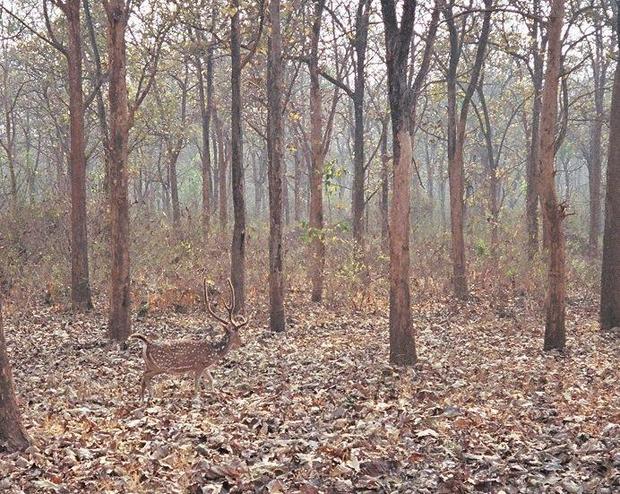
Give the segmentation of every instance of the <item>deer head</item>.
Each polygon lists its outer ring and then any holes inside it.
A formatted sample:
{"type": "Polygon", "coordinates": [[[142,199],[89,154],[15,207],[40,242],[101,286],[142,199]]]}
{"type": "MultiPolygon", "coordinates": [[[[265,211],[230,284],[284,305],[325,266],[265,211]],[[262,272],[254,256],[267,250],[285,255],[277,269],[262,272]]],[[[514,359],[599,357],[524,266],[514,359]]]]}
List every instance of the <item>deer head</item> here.
{"type": "Polygon", "coordinates": [[[233,316],[236,301],[234,288],[230,279],[227,280],[230,291],[230,298],[228,303],[223,302],[228,314],[226,319],[218,315],[215,311],[210,298],[206,278],[204,278],[203,283],[205,302],[208,312],[212,317],[222,324],[230,343],[233,348],[239,347],[242,344],[239,336],[239,330],[248,323],[247,319],[242,316],[233,316]]]}

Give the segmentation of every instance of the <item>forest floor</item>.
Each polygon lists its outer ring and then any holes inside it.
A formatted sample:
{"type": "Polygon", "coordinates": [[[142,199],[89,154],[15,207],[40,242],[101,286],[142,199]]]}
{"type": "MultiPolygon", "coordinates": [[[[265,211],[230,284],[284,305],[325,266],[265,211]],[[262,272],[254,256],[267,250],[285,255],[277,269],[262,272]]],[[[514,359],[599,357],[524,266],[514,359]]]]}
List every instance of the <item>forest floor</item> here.
{"type": "MultiPolygon", "coordinates": [[[[289,331],[281,335],[268,334],[264,317],[255,316],[243,335],[244,345],[214,370],[216,392],[203,391],[201,400],[192,400],[193,385],[190,378],[156,377],[154,398],[145,407],[138,401],[142,359],[137,341],[125,352],[105,346],[105,317],[98,313],[82,316],[47,307],[9,315],[4,324],[21,408],[33,445],[24,453],[0,454],[0,492],[284,492],[388,492],[417,493],[500,492],[605,493],[620,492],[620,336],[599,333],[593,302],[573,298],[568,308],[568,351],[563,355],[542,352],[541,316],[533,317],[522,299],[504,300],[500,308],[484,298],[466,303],[440,299],[414,309],[419,361],[414,369],[402,370],[388,365],[388,328],[384,310],[373,314],[329,311],[298,300],[288,304],[289,331]]],[[[134,323],[134,330],[156,337],[199,335],[209,331],[203,312],[150,315],[134,323]]]]}

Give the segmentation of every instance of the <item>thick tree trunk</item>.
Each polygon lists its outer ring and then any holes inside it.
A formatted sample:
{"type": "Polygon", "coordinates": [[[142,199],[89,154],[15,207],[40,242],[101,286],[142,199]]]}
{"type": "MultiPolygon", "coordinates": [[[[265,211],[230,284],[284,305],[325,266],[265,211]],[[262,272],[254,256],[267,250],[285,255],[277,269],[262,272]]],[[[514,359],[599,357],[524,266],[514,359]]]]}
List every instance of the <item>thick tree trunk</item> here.
{"type": "Polygon", "coordinates": [[[394,144],[394,154],[393,191],[392,204],[390,212],[389,238],[390,244],[390,361],[399,365],[410,365],[415,363],[417,358],[412,324],[409,280],[410,262],[409,238],[410,232],[410,188],[412,149],[411,137],[409,132],[402,123],[399,132],[395,135],[394,144]]]}
{"type": "Polygon", "coordinates": [[[545,75],[542,102],[538,172],[539,176],[539,191],[548,227],[550,243],[548,249],[548,282],[546,304],[546,323],[544,343],[544,350],[558,349],[563,350],[565,346],[565,286],[566,282],[565,257],[565,241],[562,223],[565,215],[564,205],[559,203],[555,187],[554,159],[555,149],[555,134],[557,115],[557,102],[561,57],[561,38],[564,10],[564,0],[552,0],[548,28],[547,66],[545,75]]]}
{"type": "MultiPolygon", "coordinates": [[[[464,299],[468,297],[468,291],[466,270],[464,234],[464,217],[465,213],[464,200],[464,174],[463,151],[463,143],[458,143],[458,137],[455,146],[449,146],[449,164],[448,168],[450,205],[452,262],[453,272],[453,288],[455,296],[459,298],[464,299]]],[[[456,135],[461,134],[460,128],[456,135]]],[[[463,121],[463,128],[465,124],[463,121]]]]}
{"type": "Polygon", "coordinates": [[[269,7],[270,28],[268,50],[267,80],[268,112],[267,130],[268,160],[270,229],[269,244],[269,282],[270,304],[270,327],[272,331],[280,332],[285,330],[283,258],[282,223],[283,201],[283,142],[282,97],[283,78],[282,69],[282,42],[280,26],[280,0],[270,0],[269,7]]]}
{"type": "Polygon", "coordinates": [[[243,311],[245,306],[245,232],[246,214],[244,192],[244,177],[241,116],[241,66],[240,41],[239,0],[233,0],[232,7],[236,10],[231,19],[231,31],[230,35],[231,49],[231,164],[234,219],[232,244],[231,245],[231,280],[235,291],[236,299],[235,312],[243,311]]]}
{"type": "MultiPolygon", "coordinates": [[[[600,323],[603,330],[620,327],[620,63],[616,64],[612,93],[607,170],[607,186],[605,202],[605,223],[604,228],[601,288],[600,323]]],[[[620,49],[620,16],[618,16],[616,30],[618,38],[618,49],[620,49]]]]}
{"type": "Polygon", "coordinates": [[[315,0],[314,17],[312,27],[310,59],[308,64],[310,75],[310,108],[312,165],[310,173],[310,190],[309,223],[311,240],[309,265],[312,287],[311,298],[312,302],[321,302],[323,294],[323,282],[325,258],[325,247],[323,235],[323,225],[324,227],[322,190],[323,180],[323,161],[324,157],[322,141],[323,126],[322,117],[322,108],[319,78],[318,55],[318,48],[321,26],[322,14],[326,0],[315,0]]]}
{"type": "Polygon", "coordinates": [[[67,20],[68,46],[66,53],[68,69],[69,108],[70,120],[70,148],[69,165],[71,176],[71,299],[74,307],[81,310],[88,310],[92,308],[89,279],[86,202],[86,170],[83,91],[82,86],[82,44],[80,18],[80,0],[69,0],[61,6],[67,20]]]}
{"type": "Polygon", "coordinates": [[[397,365],[414,365],[417,359],[411,313],[409,276],[410,260],[409,242],[410,228],[410,192],[412,149],[410,122],[412,104],[407,86],[407,66],[415,16],[416,2],[412,0],[405,1],[399,27],[395,0],[381,0],[386,46],[386,62],[388,78],[388,89],[393,137],[393,194],[390,213],[389,238],[390,254],[390,293],[389,298],[390,362],[397,365]]]}
{"type": "Polygon", "coordinates": [[[21,450],[29,447],[29,439],[22,425],[20,413],[14,390],[11,367],[8,356],[6,342],[3,327],[2,308],[0,303],[0,443],[5,442],[10,450],[21,450]]]}
{"type": "Polygon", "coordinates": [[[124,344],[131,331],[129,312],[130,308],[130,278],[129,233],[128,182],[128,146],[129,118],[126,76],[126,54],[125,33],[129,13],[124,0],[103,0],[107,16],[109,88],[108,94],[110,118],[110,208],[111,254],[109,336],[111,339],[124,344]]]}

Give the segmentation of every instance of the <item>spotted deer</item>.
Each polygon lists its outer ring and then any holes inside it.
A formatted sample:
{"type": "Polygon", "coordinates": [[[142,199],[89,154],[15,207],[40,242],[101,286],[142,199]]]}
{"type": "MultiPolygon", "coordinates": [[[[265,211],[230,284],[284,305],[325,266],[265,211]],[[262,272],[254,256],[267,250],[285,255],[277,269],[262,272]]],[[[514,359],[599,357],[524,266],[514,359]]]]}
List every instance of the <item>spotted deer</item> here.
{"type": "Polygon", "coordinates": [[[235,291],[229,278],[228,282],[230,293],[229,303],[223,302],[228,314],[226,319],[217,315],[212,305],[207,288],[206,278],[203,283],[205,302],[208,313],[224,327],[224,335],[220,340],[214,343],[204,340],[199,341],[186,339],[178,340],[151,340],[140,334],[134,334],[129,337],[140,341],[142,345],[144,364],[144,370],[141,380],[141,401],[144,401],[145,388],[149,389],[149,398],[152,394],[151,385],[152,378],[161,374],[181,374],[192,373],[194,377],[195,396],[199,394],[200,386],[204,372],[208,377],[211,390],[213,390],[213,378],[208,369],[214,365],[232,350],[240,346],[239,330],[248,323],[247,318],[240,316],[233,316],[235,305],[235,291]]]}

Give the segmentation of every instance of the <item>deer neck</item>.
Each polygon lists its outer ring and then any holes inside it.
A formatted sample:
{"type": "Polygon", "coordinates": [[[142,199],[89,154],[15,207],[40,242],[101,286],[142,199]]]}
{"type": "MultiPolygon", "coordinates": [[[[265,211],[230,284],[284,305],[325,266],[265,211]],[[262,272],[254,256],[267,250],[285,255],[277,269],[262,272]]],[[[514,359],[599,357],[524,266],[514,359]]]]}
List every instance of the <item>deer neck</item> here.
{"type": "Polygon", "coordinates": [[[226,328],[223,336],[216,344],[216,352],[221,358],[225,355],[232,349],[234,344],[232,332],[226,328]]]}

